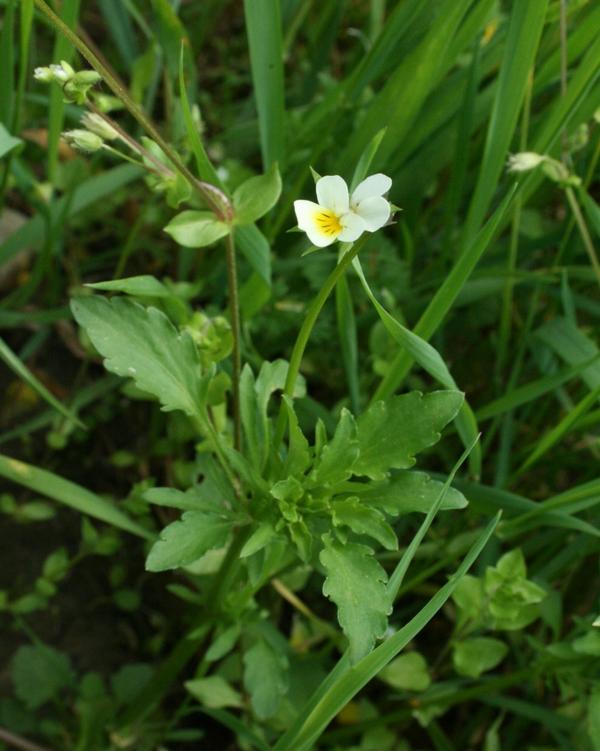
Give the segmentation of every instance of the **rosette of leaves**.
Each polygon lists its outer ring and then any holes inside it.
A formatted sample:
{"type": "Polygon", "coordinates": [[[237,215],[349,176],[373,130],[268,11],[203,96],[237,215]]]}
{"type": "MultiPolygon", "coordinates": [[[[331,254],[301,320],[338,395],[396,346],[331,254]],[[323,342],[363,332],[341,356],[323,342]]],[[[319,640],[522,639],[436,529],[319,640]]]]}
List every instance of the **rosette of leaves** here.
{"type": "MultiPolygon", "coordinates": [[[[424,473],[411,471],[416,454],[438,442],[442,428],[455,417],[464,399],[458,391],[414,392],[375,403],[357,418],[344,408],[330,437],[322,421],[317,422],[312,443],[301,430],[291,398],[284,398],[289,432],[285,448],[275,444],[273,419],[268,410],[271,396],[284,388],[288,365],[282,360],[264,363],[256,378],[248,365],[243,369],[240,386],[240,402],[244,441],[244,453],[233,450],[225,436],[212,435],[212,448],[228,466],[227,473],[209,456],[203,481],[184,493],[170,488],[154,489],[145,496],[152,502],[183,510],[182,517],[165,528],[149,553],[146,568],[156,572],[192,564],[209,551],[224,547],[238,528],[245,527],[246,542],[241,552],[251,593],[297,558],[325,574],[323,593],[336,604],[341,627],[349,641],[351,658],[356,661],[369,652],[385,631],[392,604],[387,589],[387,574],[375,556],[378,548],[393,550],[399,545],[391,522],[398,516],[413,511],[428,512],[443,488],[424,473]],[[240,487],[235,489],[226,474],[237,476],[240,487]]],[[[186,328],[178,330],[161,311],[118,296],[110,300],[91,296],[74,299],[72,311],[111,371],[134,380],[137,386],[158,399],[164,410],[181,410],[208,434],[212,431],[207,415],[210,386],[215,377],[215,364],[205,373],[193,336],[186,328]]],[[[467,503],[458,491],[450,489],[441,508],[461,508],[467,503]]],[[[303,395],[302,381],[293,396],[303,395]]]]}
{"type": "MultiPolygon", "coordinates": [[[[396,516],[413,511],[428,512],[440,493],[441,485],[424,473],[409,471],[415,462],[415,454],[437,442],[442,428],[456,415],[463,401],[463,395],[454,391],[440,391],[425,395],[415,392],[375,403],[356,419],[346,408],[342,410],[333,435],[328,437],[323,421],[317,422],[312,446],[300,427],[291,399],[284,400],[288,424],[287,450],[282,454],[271,443],[272,429],[267,409],[269,396],[275,389],[276,364],[265,363],[256,380],[248,366],[242,374],[242,419],[248,458],[245,463],[245,473],[255,489],[248,506],[255,528],[241,552],[249,560],[264,553],[273,542],[284,540],[293,545],[300,559],[313,565],[325,573],[323,593],[337,605],[339,622],[349,641],[352,659],[357,660],[366,654],[386,629],[391,603],[386,587],[387,575],[374,554],[378,547],[394,551],[399,545],[391,523],[396,516]]],[[[467,504],[460,492],[449,490],[443,508],[461,508],[467,504]]]]}

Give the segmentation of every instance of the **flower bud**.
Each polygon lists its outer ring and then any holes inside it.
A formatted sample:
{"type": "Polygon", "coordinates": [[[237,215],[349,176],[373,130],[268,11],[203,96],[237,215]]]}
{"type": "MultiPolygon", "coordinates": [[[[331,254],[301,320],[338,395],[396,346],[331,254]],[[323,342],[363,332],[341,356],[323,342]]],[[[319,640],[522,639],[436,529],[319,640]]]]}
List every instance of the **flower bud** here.
{"type": "Polygon", "coordinates": [[[529,171],[535,168],[540,164],[545,161],[546,157],[534,152],[521,152],[509,156],[508,163],[508,168],[509,172],[522,172],[529,171]]]}
{"type": "Polygon", "coordinates": [[[72,79],[73,84],[81,86],[89,86],[93,85],[97,83],[101,80],[101,76],[94,70],[82,70],[75,73],[72,79]]]}
{"type": "Polygon", "coordinates": [[[81,129],[76,129],[64,132],[62,135],[65,140],[70,146],[87,153],[92,153],[102,148],[103,144],[103,139],[97,134],[81,129]]]}
{"type": "Polygon", "coordinates": [[[54,76],[52,71],[50,67],[36,67],[34,71],[34,78],[39,81],[44,83],[48,83],[54,80],[54,76]]]}
{"type": "Polygon", "coordinates": [[[90,113],[88,112],[82,116],[81,123],[87,130],[99,136],[104,140],[111,141],[119,138],[119,133],[113,126],[96,113],[90,113]]]}
{"type": "Polygon", "coordinates": [[[65,61],[61,61],[60,64],[52,64],[49,66],[53,79],[60,84],[65,84],[73,78],[75,72],[71,65],[65,61]]]}

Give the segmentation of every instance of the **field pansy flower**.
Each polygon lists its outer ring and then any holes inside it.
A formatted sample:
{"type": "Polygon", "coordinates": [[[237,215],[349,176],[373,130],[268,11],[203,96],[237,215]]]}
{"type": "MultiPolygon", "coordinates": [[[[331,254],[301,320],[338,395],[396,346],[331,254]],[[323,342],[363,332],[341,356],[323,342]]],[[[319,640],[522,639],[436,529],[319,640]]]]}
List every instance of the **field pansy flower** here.
{"type": "Polygon", "coordinates": [[[366,231],[373,232],[386,225],[391,213],[391,205],[384,196],[390,189],[392,182],[388,176],[378,173],[368,177],[360,183],[350,195],[346,182],[338,175],[321,177],[316,183],[316,191],[318,203],[306,200],[295,200],[294,207],[299,228],[305,232],[314,246],[325,247],[337,240],[344,242],[354,242],[366,231]]]}

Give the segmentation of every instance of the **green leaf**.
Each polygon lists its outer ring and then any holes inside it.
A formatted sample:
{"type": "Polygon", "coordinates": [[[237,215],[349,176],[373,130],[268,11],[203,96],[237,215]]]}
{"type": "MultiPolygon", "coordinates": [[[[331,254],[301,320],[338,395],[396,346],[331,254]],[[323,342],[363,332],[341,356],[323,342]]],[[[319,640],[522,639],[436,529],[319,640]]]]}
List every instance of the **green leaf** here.
{"type": "Polygon", "coordinates": [[[183,514],[180,520],[173,522],[160,532],[160,538],[153,546],[146,561],[146,570],[151,571],[162,571],[188,565],[202,557],[207,551],[224,546],[228,538],[232,525],[232,521],[223,517],[201,511],[188,511],[183,514]]]}
{"type": "Polygon", "coordinates": [[[22,146],[24,142],[21,139],[13,137],[7,130],[4,125],[0,121],[0,159],[16,148],[22,146]]]}
{"type": "Polygon", "coordinates": [[[175,508],[185,511],[202,511],[212,513],[218,513],[222,511],[224,506],[223,499],[219,496],[214,495],[212,488],[206,490],[203,485],[194,486],[184,492],[171,487],[159,488],[151,488],[143,493],[142,497],[150,503],[161,506],[175,508]]]}
{"type": "Polygon", "coordinates": [[[98,290],[117,292],[121,292],[126,294],[135,296],[165,298],[173,295],[164,284],[154,277],[150,275],[140,275],[122,279],[86,284],[85,286],[98,290]]]}
{"type": "Polygon", "coordinates": [[[498,514],[486,527],[476,542],[469,551],[460,565],[447,582],[412,619],[353,667],[347,655],[343,656],[327,677],[301,709],[292,725],[279,739],[273,747],[273,751],[307,751],[312,748],[323,731],[332,720],[352,698],[396,656],[427,625],[443,606],[460,580],[472,565],[490,539],[499,521],[498,514]]]}
{"type": "Polygon", "coordinates": [[[31,709],[36,709],[52,699],[56,698],[61,690],[73,684],[74,676],[69,657],[44,644],[37,644],[33,646],[29,645],[20,647],[13,658],[11,665],[11,675],[15,688],[16,696],[31,709]]]}
{"type": "Polygon", "coordinates": [[[86,296],[73,299],[71,305],[74,317],[86,331],[95,347],[104,358],[106,369],[121,376],[132,378],[139,388],[155,396],[163,406],[164,411],[181,410],[191,416],[198,416],[203,400],[202,394],[199,356],[190,334],[185,331],[179,333],[164,313],[154,308],[145,308],[128,299],[116,297],[109,301],[99,296],[86,296]]]}
{"type": "Polygon", "coordinates": [[[263,166],[266,170],[276,161],[281,162],[285,154],[284,147],[284,115],[285,109],[282,37],[280,4],[279,0],[244,0],[244,7],[254,93],[258,115],[259,131],[263,166]]]}
{"type": "Polygon", "coordinates": [[[78,419],[76,415],[57,399],[25,365],[21,360],[8,346],[0,337],[0,358],[15,374],[35,391],[51,406],[72,423],[81,428],[85,429],[85,425],[78,419]]]}
{"type": "Polygon", "coordinates": [[[236,189],[233,194],[233,201],[235,212],[235,223],[242,225],[251,224],[266,214],[276,203],[280,197],[282,185],[277,163],[273,163],[265,174],[249,178],[236,189]]]}
{"type": "Polygon", "coordinates": [[[418,652],[412,651],[393,660],[379,673],[378,678],[392,687],[396,689],[408,691],[423,691],[427,689],[431,683],[431,679],[428,672],[426,659],[418,652]]]}
{"type": "Polygon", "coordinates": [[[354,417],[347,409],[343,408],[333,438],[322,449],[311,475],[311,479],[315,486],[323,484],[334,485],[348,478],[352,473],[354,465],[359,454],[359,444],[357,438],[357,427],[354,417]]]}
{"type": "Polygon", "coordinates": [[[240,635],[240,625],[234,624],[221,632],[211,644],[205,655],[205,659],[209,662],[213,662],[219,660],[231,651],[235,645],[240,635]]]}
{"type": "Polygon", "coordinates": [[[589,700],[586,725],[587,723],[587,731],[591,741],[594,751],[600,751],[600,689],[596,686],[591,692],[589,700]]]}
{"type": "Polygon", "coordinates": [[[288,449],[284,464],[283,471],[284,476],[298,476],[304,473],[310,463],[310,451],[308,441],[299,426],[298,420],[293,406],[293,402],[287,395],[283,395],[283,401],[287,412],[288,436],[288,449]]]}
{"type": "MultiPolygon", "coordinates": [[[[284,388],[288,370],[288,363],[283,360],[277,360],[273,362],[263,362],[258,376],[256,380],[249,365],[244,366],[240,381],[240,405],[242,421],[249,457],[253,465],[257,470],[262,471],[269,455],[271,439],[271,428],[268,416],[268,405],[271,395],[276,391],[284,388]]],[[[303,384],[299,380],[295,396],[303,395],[303,384]]]]}
{"type": "Polygon", "coordinates": [[[455,643],[453,651],[453,662],[455,670],[461,675],[476,678],[497,666],[504,658],[508,652],[508,646],[503,642],[494,638],[484,637],[474,637],[455,643]]]}
{"type": "Polygon", "coordinates": [[[245,652],[243,659],[244,665],[244,685],[249,693],[252,707],[258,718],[263,720],[273,716],[279,709],[283,696],[287,693],[289,686],[287,657],[277,650],[266,639],[261,639],[245,652]]]}
{"type": "Polygon", "coordinates": [[[588,631],[585,635],[574,640],[572,645],[574,650],[579,654],[589,655],[596,657],[600,657],[600,629],[595,626],[592,630],[588,631]]]}
{"type": "MultiPolygon", "coordinates": [[[[258,305],[257,298],[264,297],[266,302],[270,295],[271,281],[271,255],[269,242],[258,228],[252,225],[236,226],[235,231],[236,244],[252,268],[256,272],[254,277],[255,281],[252,284],[252,305],[258,305]]],[[[248,286],[252,282],[253,276],[247,281],[248,286]]]]}
{"type": "Polygon", "coordinates": [[[170,235],[178,244],[185,247],[196,248],[204,247],[212,244],[226,235],[230,230],[229,226],[225,223],[216,219],[213,213],[208,211],[202,211],[186,210],[177,215],[164,227],[164,231],[170,235]]]}
{"type": "Polygon", "coordinates": [[[226,707],[239,707],[243,706],[242,697],[223,677],[217,675],[186,681],[184,685],[188,692],[202,704],[207,707],[214,709],[226,707]]]}
{"type": "Polygon", "coordinates": [[[151,665],[144,663],[131,663],[122,666],[111,678],[111,685],[112,691],[117,701],[123,704],[128,704],[135,698],[139,690],[140,685],[151,679],[153,672],[151,665]]]}
{"type": "Polygon", "coordinates": [[[477,577],[470,575],[465,575],[457,585],[452,597],[459,610],[462,611],[461,618],[467,620],[479,621],[483,615],[485,598],[482,581],[477,577]]]}
{"type": "MultiPolygon", "coordinates": [[[[443,483],[434,480],[425,473],[421,472],[404,470],[395,472],[389,481],[367,484],[364,493],[358,485],[356,492],[360,492],[360,497],[362,501],[378,508],[393,516],[414,512],[427,513],[436,501],[443,487],[443,483]]],[[[440,510],[461,509],[467,506],[467,501],[461,492],[453,488],[448,488],[444,498],[440,510]]]]}
{"type": "Polygon", "coordinates": [[[264,523],[259,525],[247,540],[239,554],[240,558],[248,557],[252,555],[265,547],[276,534],[274,529],[269,523],[264,523]]]}
{"type": "Polygon", "coordinates": [[[80,513],[85,514],[105,522],[117,528],[127,531],[143,538],[154,540],[154,534],[131,519],[113,504],[79,485],[48,471],[0,454],[0,475],[10,480],[74,509],[80,513]]]}
{"type": "MultiPolygon", "coordinates": [[[[599,349],[595,342],[573,323],[564,318],[558,317],[540,327],[536,332],[536,337],[540,339],[570,365],[580,365],[599,356],[599,349]]],[[[600,387],[600,360],[595,360],[581,372],[581,376],[590,390],[600,387]]]]}
{"type": "Polygon", "coordinates": [[[382,637],[387,626],[387,617],[391,611],[386,589],[387,575],[374,556],[370,547],[354,543],[342,544],[328,534],[323,536],[324,547],[318,558],[328,574],[323,586],[323,594],[333,601],[338,609],[338,620],[349,642],[350,657],[354,664],[370,652],[378,638],[382,637]]]}
{"type": "Polygon", "coordinates": [[[342,500],[334,501],[332,505],[332,518],[335,526],[346,526],[359,535],[366,535],[376,540],[388,550],[396,550],[398,546],[397,538],[392,528],[378,511],[362,504],[358,497],[352,497],[342,500]]]}
{"type": "Polygon", "coordinates": [[[515,129],[543,28],[548,0],[540,0],[534,3],[516,3],[512,5],[507,38],[498,80],[498,85],[487,132],[483,156],[477,182],[473,192],[465,224],[464,234],[467,244],[471,241],[477,232],[493,198],[499,178],[505,166],[509,148],[515,129]]]}
{"type": "Polygon", "coordinates": [[[439,391],[424,395],[418,392],[392,397],[386,401],[376,402],[358,418],[357,425],[360,454],[353,468],[354,474],[363,474],[375,479],[383,479],[390,469],[403,469],[411,467],[414,463],[414,455],[425,448],[436,443],[440,437],[440,431],[457,413],[463,403],[463,395],[456,391],[439,391]]]}

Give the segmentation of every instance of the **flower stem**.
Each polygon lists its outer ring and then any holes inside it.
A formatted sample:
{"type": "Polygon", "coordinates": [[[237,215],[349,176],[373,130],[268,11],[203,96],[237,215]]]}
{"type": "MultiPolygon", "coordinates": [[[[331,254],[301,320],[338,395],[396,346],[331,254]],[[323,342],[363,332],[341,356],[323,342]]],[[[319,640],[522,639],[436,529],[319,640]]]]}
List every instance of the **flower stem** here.
{"type": "Polygon", "coordinates": [[[232,374],[233,408],[234,424],[234,448],[239,451],[241,447],[241,431],[240,398],[239,390],[241,365],[240,318],[235,248],[234,241],[233,228],[226,237],[226,256],[228,277],[229,303],[233,343],[232,361],[233,359],[232,374]]]}
{"type": "MultiPolygon", "coordinates": [[[[345,272],[364,244],[367,236],[363,235],[344,255],[330,274],[309,307],[293,348],[287,375],[284,387],[283,394],[292,397],[298,375],[302,358],[313,328],[320,312],[339,279],[345,272]]],[[[286,426],[286,412],[282,403],[278,417],[273,447],[277,448],[283,438],[286,426]]]]}

